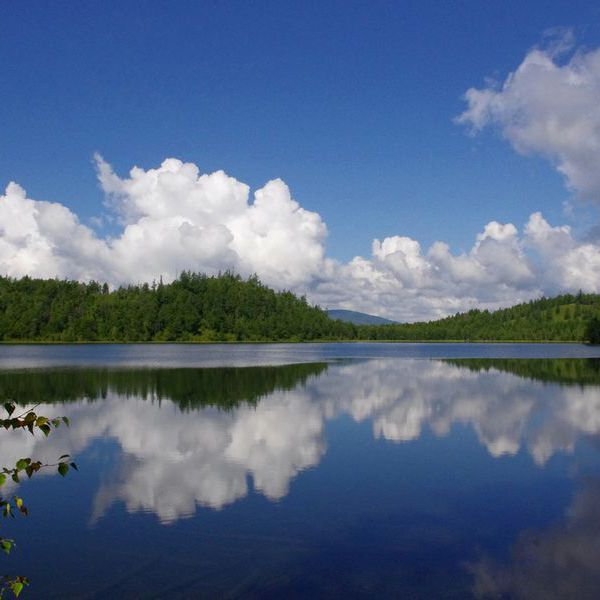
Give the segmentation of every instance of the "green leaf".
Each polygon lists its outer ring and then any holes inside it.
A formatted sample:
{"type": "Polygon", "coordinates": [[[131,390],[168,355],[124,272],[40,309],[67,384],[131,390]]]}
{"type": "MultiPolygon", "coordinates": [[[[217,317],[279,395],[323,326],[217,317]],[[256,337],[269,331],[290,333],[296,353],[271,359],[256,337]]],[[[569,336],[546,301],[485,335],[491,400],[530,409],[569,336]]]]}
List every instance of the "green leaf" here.
{"type": "Polygon", "coordinates": [[[70,465],[74,470],[78,471],[78,467],[77,467],[76,463],[72,462],[71,461],[70,465]]]}
{"type": "Polygon", "coordinates": [[[71,456],[67,454],[64,454],[59,457],[59,460],[61,460],[65,458],[69,458],[71,456]]]}
{"type": "Polygon", "coordinates": [[[4,474],[0,474],[0,487],[5,483],[6,479],[6,475],[4,474]]]}
{"type": "Polygon", "coordinates": [[[12,478],[15,483],[19,483],[19,478],[18,473],[13,473],[12,478]]]}
{"type": "Polygon", "coordinates": [[[8,403],[4,403],[4,407],[7,412],[9,416],[13,413],[15,409],[15,405],[11,403],[7,402],[8,403]]]}
{"type": "Polygon", "coordinates": [[[13,544],[12,540],[7,539],[3,539],[1,540],[0,541],[0,548],[7,554],[9,554],[12,548],[13,544]]]}
{"type": "Polygon", "coordinates": [[[46,437],[50,434],[51,429],[49,425],[45,424],[47,425],[44,425],[40,426],[40,430],[43,432],[46,437]]]}
{"type": "Polygon", "coordinates": [[[31,463],[31,459],[29,458],[22,458],[17,461],[16,466],[17,470],[24,470],[31,463]]]}
{"type": "Polygon", "coordinates": [[[68,417],[64,416],[63,415],[62,420],[68,427],[70,424],[70,422],[68,417]]]}
{"type": "Polygon", "coordinates": [[[61,462],[58,466],[58,472],[61,476],[65,477],[69,469],[69,465],[67,463],[61,462]]]}
{"type": "Polygon", "coordinates": [[[17,596],[17,599],[23,589],[23,583],[19,582],[15,582],[10,584],[10,586],[16,598],[17,596]]]}

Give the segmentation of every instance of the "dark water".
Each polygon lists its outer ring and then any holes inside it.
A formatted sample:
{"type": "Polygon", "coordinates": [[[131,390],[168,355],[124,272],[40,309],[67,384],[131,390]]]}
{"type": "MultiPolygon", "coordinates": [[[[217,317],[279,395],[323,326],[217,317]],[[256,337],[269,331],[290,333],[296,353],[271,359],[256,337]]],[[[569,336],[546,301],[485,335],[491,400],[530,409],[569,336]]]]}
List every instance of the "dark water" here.
{"type": "Polygon", "coordinates": [[[69,416],[72,424],[47,438],[9,431],[0,436],[3,465],[27,455],[54,462],[63,452],[72,454],[80,470],[64,478],[42,473],[19,486],[31,516],[2,522],[2,535],[16,538],[18,546],[3,562],[3,572],[29,574],[33,585],[26,591],[29,598],[447,598],[480,597],[533,598],[600,598],[600,361],[598,349],[574,345],[334,345],[1,347],[0,398],[41,404],[39,414],[69,416]]]}

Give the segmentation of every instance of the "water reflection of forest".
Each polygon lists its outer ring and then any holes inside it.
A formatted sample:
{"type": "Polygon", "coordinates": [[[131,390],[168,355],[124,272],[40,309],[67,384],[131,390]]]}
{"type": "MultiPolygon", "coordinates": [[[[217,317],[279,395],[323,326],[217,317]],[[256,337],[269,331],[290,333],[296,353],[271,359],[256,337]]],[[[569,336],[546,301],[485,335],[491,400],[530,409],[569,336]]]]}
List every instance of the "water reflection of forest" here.
{"type": "Polygon", "coordinates": [[[569,385],[600,385],[600,358],[536,359],[486,359],[446,359],[444,362],[468,369],[475,372],[494,370],[510,373],[530,380],[569,385]]]}
{"type": "Polygon", "coordinates": [[[0,372],[0,401],[12,400],[22,404],[75,402],[81,400],[92,401],[105,398],[111,393],[126,397],[135,397],[158,401],[170,399],[183,411],[213,405],[228,409],[243,403],[256,403],[262,398],[276,391],[290,390],[306,383],[307,379],[323,372],[328,367],[324,362],[281,366],[257,367],[150,369],[64,369],[10,371],[0,372]]]}
{"type": "MultiPolygon", "coordinates": [[[[154,401],[171,400],[184,410],[213,406],[229,409],[244,403],[254,404],[272,392],[290,390],[325,372],[329,366],[325,363],[307,363],[282,366],[154,369],[77,368],[41,369],[0,371],[0,401],[12,400],[24,404],[73,402],[83,400],[92,401],[105,398],[111,393],[126,397],[136,397],[154,401]]],[[[441,362],[476,372],[500,371],[512,374],[524,379],[566,385],[600,385],[600,358],[554,359],[483,359],[445,359],[441,362]]]]}

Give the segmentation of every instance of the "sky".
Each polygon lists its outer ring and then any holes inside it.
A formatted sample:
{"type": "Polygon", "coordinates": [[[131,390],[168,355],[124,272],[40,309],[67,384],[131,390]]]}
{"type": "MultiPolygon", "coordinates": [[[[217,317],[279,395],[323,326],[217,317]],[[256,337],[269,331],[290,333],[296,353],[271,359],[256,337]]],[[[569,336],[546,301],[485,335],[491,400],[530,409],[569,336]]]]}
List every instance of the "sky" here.
{"type": "Polygon", "coordinates": [[[230,268],[245,276],[256,272],[267,285],[300,293],[324,307],[360,310],[404,321],[434,318],[473,308],[496,308],[536,297],[577,290],[600,291],[600,8],[595,2],[428,1],[402,2],[217,2],[187,1],[21,2],[7,0],[0,5],[0,274],[105,280],[114,285],[173,278],[184,269],[213,273],[230,268]]]}

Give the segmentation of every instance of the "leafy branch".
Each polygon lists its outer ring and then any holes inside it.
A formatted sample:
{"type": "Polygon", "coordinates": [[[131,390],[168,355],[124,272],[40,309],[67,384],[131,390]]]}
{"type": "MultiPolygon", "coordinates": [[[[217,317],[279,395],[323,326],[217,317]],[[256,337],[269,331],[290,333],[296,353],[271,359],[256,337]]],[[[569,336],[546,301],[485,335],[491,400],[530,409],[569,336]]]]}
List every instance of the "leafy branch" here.
{"type": "MultiPolygon", "coordinates": [[[[24,473],[29,478],[42,469],[49,468],[56,468],[58,473],[64,477],[68,472],[70,468],[77,470],[77,464],[69,461],[70,457],[67,453],[59,457],[57,463],[46,463],[26,457],[17,460],[14,467],[2,467],[0,471],[0,510],[3,517],[14,517],[16,513],[27,516],[28,510],[21,497],[15,495],[8,497],[2,494],[2,488],[9,477],[16,483],[20,483],[20,478],[24,473]]],[[[37,428],[47,437],[51,432],[62,424],[69,426],[69,421],[68,417],[52,418],[36,414],[35,409],[39,406],[38,404],[13,417],[16,407],[15,403],[5,402],[4,408],[8,414],[8,418],[0,419],[0,426],[7,430],[26,429],[33,435],[37,428]]],[[[29,585],[28,577],[22,576],[12,577],[6,574],[0,580],[0,599],[4,597],[5,591],[9,590],[18,598],[25,585],[29,585]]],[[[16,545],[14,540],[0,536],[0,549],[8,555],[16,545]]]]}

